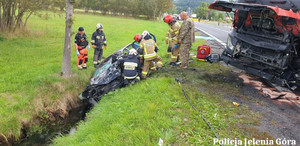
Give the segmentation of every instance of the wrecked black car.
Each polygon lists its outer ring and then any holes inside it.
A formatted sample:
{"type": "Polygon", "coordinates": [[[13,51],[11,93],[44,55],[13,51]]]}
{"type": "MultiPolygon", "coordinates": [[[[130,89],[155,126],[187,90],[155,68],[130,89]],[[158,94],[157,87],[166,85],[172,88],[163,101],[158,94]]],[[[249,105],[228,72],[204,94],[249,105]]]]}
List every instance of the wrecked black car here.
{"type": "Polygon", "coordinates": [[[90,84],[80,96],[80,98],[84,100],[88,100],[91,104],[95,105],[101,98],[101,97],[109,92],[121,87],[124,86],[124,80],[122,76],[122,70],[120,64],[120,60],[123,59],[131,48],[132,48],[132,44],[128,44],[128,45],[117,51],[108,57],[103,61],[101,63],[96,70],[93,76],[91,77],[90,84]]]}
{"type": "Polygon", "coordinates": [[[260,77],[271,83],[294,90],[300,86],[300,10],[300,0],[240,0],[236,3],[232,3],[223,1],[217,1],[211,4],[208,8],[222,11],[234,13],[233,28],[232,32],[229,34],[226,48],[221,57],[224,62],[231,65],[244,70],[250,73],[260,77]]]}
{"type": "MultiPolygon", "coordinates": [[[[135,42],[133,42],[120,49],[108,57],[103,61],[100,64],[91,78],[90,83],[80,96],[81,99],[87,101],[93,106],[93,105],[97,104],[97,102],[101,100],[102,96],[108,93],[109,92],[121,87],[123,87],[129,84],[132,84],[136,82],[135,80],[131,80],[128,82],[124,83],[124,78],[122,74],[123,69],[122,68],[121,62],[127,55],[130,49],[137,49],[135,42]]],[[[150,33],[150,34],[152,38],[156,43],[156,38],[154,34],[150,33]]],[[[143,66],[142,62],[140,65],[143,66]]]]}

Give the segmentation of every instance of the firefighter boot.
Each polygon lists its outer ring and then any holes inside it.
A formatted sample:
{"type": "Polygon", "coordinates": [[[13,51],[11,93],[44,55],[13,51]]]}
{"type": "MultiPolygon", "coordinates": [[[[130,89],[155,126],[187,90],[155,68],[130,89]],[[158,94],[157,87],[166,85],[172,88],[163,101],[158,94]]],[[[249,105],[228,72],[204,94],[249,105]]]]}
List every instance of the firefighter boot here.
{"type": "Polygon", "coordinates": [[[167,54],[167,58],[171,58],[172,54],[172,47],[168,47],[167,54]]]}
{"type": "Polygon", "coordinates": [[[87,69],[87,65],[85,64],[83,64],[82,68],[85,69],[87,69]]]}
{"type": "Polygon", "coordinates": [[[126,80],[125,78],[124,83],[125,86],[129,84],[129,82],[127,78],[126,80]]]}

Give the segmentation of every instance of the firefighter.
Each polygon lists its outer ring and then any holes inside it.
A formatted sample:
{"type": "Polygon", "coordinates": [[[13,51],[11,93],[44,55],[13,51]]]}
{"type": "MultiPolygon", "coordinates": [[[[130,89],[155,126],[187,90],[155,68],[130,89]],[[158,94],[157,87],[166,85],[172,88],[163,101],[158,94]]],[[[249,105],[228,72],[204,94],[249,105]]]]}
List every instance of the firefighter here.
{"type": "Polygon", "coordinates": [[[87,67],[86,63],[88,62],[88,52],[86,48],[86,47],[90,47],[88,43],[87,37],[84,31],[84,28],[83,27],[79,27],[78,32],[75,37],[75,45],[76,51],[78,58],[77,63],[78,69],[86,69],[87,67]]]}
{"type": "Polygon", "coordinates": [[[134,37],[134,43],[132,45],[133,48],[137,50],[138,50],[142,37],[140,34],[136,34],[134,37]]]}
{"type": "Polygon", "coordinates": [[[96,25],[96,29],[98,29],[93,33],[91,41],[92,45],[92,46],[94,49],[94,56],[93,61],[95,68],[100,64],[102,56],[103,56],[103,47],[104,45],[104,49],[107,50],[107,46],[106,37],[103,31],[103,25],[99,23],[99,24],[96,25]]]}
{"type": "Polygon", "coordinates": [[[122,64],[124,80],[124,84],[126,85],[131,81],[138,82],[140,80],[139,67],[140,69],[139,61],[138,57],[137,52],[135,49],[131,49],[129,52],[129,55],[124,59],[120,60],[121,64],[122,64]]]}
{"type": "Polygon", "coordinates": [[[180,50],[178,45],[178,35],[180,27],[179,21],[178,23],[171,15],[168,15],[164,17],[164,22],[168,24],[170,28],[169,29],[166,36],[166,41],[165,39],[166,44],[170,44],[169,45],[167,52],[168,57],[172,56],[171,57],[171,61],[170,65],[171,65],[175,66],[177,61],[178,61],[179,56],[179,52],[180,50]]]}
{"type": "Polygon", "coordinates": [[[142,38],[141,42],[142,41],[143,41],[144,36],[148,34],[150,34],[151,38],[152,39],[156,42],[157,41],[155,35],[145,30],[142,34],[141,36],[142,38]]]}
{"type": "MultiPolygon", "coordinates": [[[[140,43],[142,39],[142,35],[138,34],[136,34],[134,38],[135,41],[132,45],[133,48],[137,50],[138,50],[138,49],[140,45],[140,43]]],[[[141,68],[140,66],[140,73],[142,70],[142,66],[144,66],[144,64],[143,55],[140,55],[139,58],[141,68]]],[[[154,62],[151,62],[150,67],[150,68],[152,72],[152,73],[156,72],[156,67],[154,62]]],[[[144,35],[147,34],[147,31],[144,31],[143,33],[144,35]]],[[[153,34],[152,36],[150,32],[151,37],[152,39],[154,35],[153,34]]]]}
{"type": "Polygon", "coordinates": [[[178,41],[180,45],[180,55],[181,63],[180,68],[183,69],[188,67],[189,63],[189,56],[190,52],[189,52],[191,48],[193,42],[195,42],[194,27],[194,23],[188,16],[187,12],[182,12],[180,15],[183,21],[182,25],[179,31],[178,41]]]}
{"type": "MultiPolygon", "coordinates": [[[[147,77],[149,69],[150,69],[152,63],[155,62],[158,68],[161,68],[163,64],[162,63],[162,59],[157,54],[158,47],[156,43],[152,38],[149,32],[144,32],[143,34],[143,38],[140,44],[140,48],[139,48],[138,52],[140,55],[140,57],[143,57],[144,61],[144,67],[143,65],[142,75],[141,75],[144,80],[147,77]]],[[[154,67],[156,68],[155,65],[154,67]]]]}

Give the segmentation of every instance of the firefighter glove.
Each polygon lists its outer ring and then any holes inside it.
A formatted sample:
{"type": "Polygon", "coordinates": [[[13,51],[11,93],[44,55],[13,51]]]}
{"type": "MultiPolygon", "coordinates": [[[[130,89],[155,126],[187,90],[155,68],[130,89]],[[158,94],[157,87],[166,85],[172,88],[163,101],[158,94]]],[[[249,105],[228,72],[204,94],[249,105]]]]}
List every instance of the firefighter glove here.
{"type": "Polygon", "coordinates": [[[174,47],[176,50],[178,48],[178,44],[175,44],[174,47]]]}

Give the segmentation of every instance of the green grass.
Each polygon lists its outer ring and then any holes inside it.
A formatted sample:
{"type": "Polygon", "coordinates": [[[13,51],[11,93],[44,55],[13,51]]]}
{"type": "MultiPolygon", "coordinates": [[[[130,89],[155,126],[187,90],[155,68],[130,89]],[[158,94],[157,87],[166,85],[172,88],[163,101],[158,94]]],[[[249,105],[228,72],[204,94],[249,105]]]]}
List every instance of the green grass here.
{"type": "Polygon", "coordinates": [[[200,110],[220,136],[220,138],[237,138],[242,139],[246,137],[258,137],[263,138],[267,136],[254,130],[250,131],[248,128],[256,124],[258,116],[254,113],[248,112],[246,104],[236,108],[231,101],[223,99],[226,95],[233,96],[239,96],[241,90],[235,86],[241,83],[239,82],[233,83],[227,79],[235,80],[236,76],[231,73],[224,67],[217,64],[211,64],[194,61],[190,67],[195,69],[180,70],[168,67],[149,78],[129,87],[123,88],[105,95],[96,107],[88,114],[86,122],[80,123],[74,135],[65,135],[54,140],[54,145],[153,145],[157,145],[160,138],[164,140],[164,144],[188,145],[192,144],[197,145],[212,145],[214,136],[212,132],[198,114],[189,104],[182,92],[181,88],[175,80],[175,78],[180,78],[183,83],[182,85],[191,99],[193,104],[200,110]]]}
{"type": "MultiPolygon", "coordinates": [[[[50,14],[47,20],[36,16],[32,16],[28,24],[28,31],[20,32],[16,34],[1,34],[0,45],[1,45],[0,54],[1,54],[0,61],[1,68],[0,77],[0,132],[8,137],[11,136],[19,137],[20,131],[24,124],[31,123],[34,117],[40,113],[45,111],[47,107],[56,108],[54,104],[67,96],[74,96],[73,98],[77,99],[77,95],[82,91],[88,83],[91,75],[95,70],[92,66],[93,50],[89,50],[89,56],[88,69],[83,71],[77,70],[76,63],[76,54],[73,46],[72,57],[72,65],[73,77],[69,80],[62,79],[60,76],[62,57],[64,42],[64,29],[65,25],[64,14],[50,14]]],[[[75,34],[77,32],[77,28],[83,26],[89,39],[94,31],[97,23],[102,23],[107,37],[108,46],[108,50],[103,52],[105,57],[117,50],[133,41],[133,36],[145,30],[155,33],[158,37],[158,45],[163,46],[160,48],[165,48],[165,45],[162,45],[167,26],[162,23],[156,23],[149,21],[122,18],[105,16],[80,14],[75,14],[75,20],[73,28],[75,34]]]]}
{"type": "MultiPolygon", "coordinates": [[[[54,145],[153,145],[157,145],[161,137],[166,145],[213,145],[214,134],[207,126],[198,114],[189,104],[182,92],[181,88],[175,80],[175,78],[180,78],[183,83],[182,86],[186,91],[192,102],[210,123],[217,132],[221,138],[241,139],[254,137],[259,138],[264,138],[269,137],[267,134],[258,132],[254,127],[259,124],[258,115],[249,111],[247,105],[242,104],[240,107],[233,106],[232,101],[224,99],[229,96],[243,97],[240,87],[238,88],[242,83],[238,80],[236,75],[231,73],[227,68],[219,64],[211,64],[194,60],[188,69],[184,70],[180,70],[166,66],[164,69],[156,73],[149,78],[129,87],[123,88],[105,95],[96,107],[88,114],[86,122],[82,122],[78,125],[77,130],[73,135],[66,135],[59,137],[54,140],[54,145]]],[[[203,40],[197,40],[191,52],[195,52],[197,45],[205,43],[203,40]]]]}
{"type": "MultiPolygon", "coordinates": [[[[61,145],[156,145],[160,137],[165,143],[183,145],[190,144],[211,145],[213,138],[213,134],[195,111],[190,106],[184,97],[179,85],[173,80],[176,76],[183,80],[183,86],[194,103],[216,130],[222,138],[233,138],[250,137],[259,133],[255,130],[249,131],[245,126],[256,125],[255,115],[247,111],[247,106],[236,107],[232,105],[231,101],[224,100],[225,95],[242,96],[235,83],[223,79],[230,78],[236,78],[225,67],[215,64],[202,63],[194,61],[190,67],[198,70],[182,70],[166,67],[166,71],[160,71],[151,77],[132,86],[120,89],[103,97],[99,104],[87,115],[87,122],[81,122],[74,135],[65,135],[54,140],[54,144],[61,145]],[[250,119],[244,115],[252,115],[250,119]]],[[[33,15],[28,25],[29,32],[20,32],[18,37],[10,34],[0,36],[1,53],[0,64],[2,68],[0,74],[0,132],[8,137],[12,136],[19,137],[21,128],[29,123],[34,124],[33,117],[40,116],[47,119],[48,109],[60,108],[60,101],[71,100],[76,100],[79,93],[83,91],[88,82],[91,75],[94,71],[92,63],[93,50],[89,51],[89,69],[82,71],[76,69],[76,55],[74,50],[72,54],[72,64],[73,76],[70,80],[63,79],[59,76],[60,72],[64,42],[64,14],[51,16],[46,20],[33,15]]],[[[159,54],[166,61],[170,60],[165,58],[167,46],[164,42],[165,34],[169,27],[165,23],[115,17],[80,14],[75,14],[74,34],[79,26],[83,26],[89,39],[95,30],[95,25],[100,22],[104,25],[104,30],[107,36],[108,50],[103,52],[105,57],[133,41],[133,36],[137,33],[147,30],[157,35],[158,44],[160,49],[159,54]]],[[[192,49],[195,55],[196,46],[205,42],[198,40],[192,49]]],[[[34,125],[33,131],[40,131],[39,126],[34,125]]]]}

